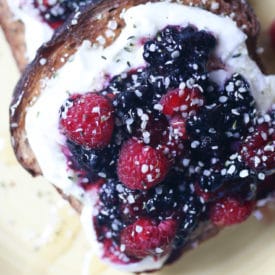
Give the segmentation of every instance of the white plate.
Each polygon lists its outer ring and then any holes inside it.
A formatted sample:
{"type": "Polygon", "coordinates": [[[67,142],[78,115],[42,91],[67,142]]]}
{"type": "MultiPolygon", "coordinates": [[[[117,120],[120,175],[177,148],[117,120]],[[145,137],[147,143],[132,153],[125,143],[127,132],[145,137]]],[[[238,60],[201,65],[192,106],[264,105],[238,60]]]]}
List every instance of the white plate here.
{"type": "MultiPolygon", "coordinates": [[[[76,214],[56,193],[50,185],[41,179],[33,179],[17,164],[10,146],[8,131],[8,108],[13,88],[19,76],[17,69],[1,32],[0,35],[0,93],[1,97],[0,104],[0,150],[0,275],[7,275],[86,275],[90,274],[97,275],[121,275],[122,273],[113,270],[100,263],[93,254],[86,241],[76,214]]],[[[188,253],[179,261],[171,267],[167,267],[156,274],[163,275],[169,274],[180,275],[197,275],[201,274],[208,275],[233,274],[238,275],[275,274],[274,258],[275,254],[275,220],[259,222],[252,216],[247,222],[239,226],[226,229],[218,236],[206,242],[195,250],[188,253]]],[[[275,72],[275,52],[266,47],[268,43],[266,30],[275,14],[275,0],[251,1],[263,25],[260,47],[263,46],[267,49],[263,56],[269,71],[275,72]]]]}

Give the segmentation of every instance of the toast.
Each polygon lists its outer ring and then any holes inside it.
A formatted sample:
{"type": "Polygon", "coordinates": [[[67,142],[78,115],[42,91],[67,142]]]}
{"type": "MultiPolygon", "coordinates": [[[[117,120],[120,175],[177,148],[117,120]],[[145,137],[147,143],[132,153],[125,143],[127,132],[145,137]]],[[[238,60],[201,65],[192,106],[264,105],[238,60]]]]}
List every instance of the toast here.
{"type": "MultiPolygon", "coordinates": [[[[210,13],[219,15],[220,20],[235,21],[239,30],[244,31],[239,33],[236,39],[244,40],[249,53],[247,55],[244,51],[245,60],[249,60],[249,64],[253,67],[253,71],[262,78],[265,91],[263,96],[259,95],[255,92],[253,95],[258,103],[258,108],[262,113],[271,112],[268,116],[270,121],[265,121],[270,129],[274,132],[274,121],[273,112],[271,108],[271,102],[274,98],[274,93],[272,94],[271,80],[263,75],[254,61],[261,65],[256,53],[257,38],[259,30],[259,24],[250,6],[244,1],[194,1],[172,1],[166,2],[152,1],[148,4],[147,0],[118,0],[114,1],[100,1],[95,5],[88,5],[80,12],[73,15],[59,28],[55,32],[51,40],[44,44],[37,52],[36,58],[26,69],[16,87],[10,107],[10,127],[12,138],[12,142],[16,156],[21,165],[34,176],[43,175],[52,164],[43,162],[43,157],[37,155],[37,151],[38,145],[30,144],[29,139],[30,129],[36,127],[32,120],[36,110],[36,116],[40,115],[35,108],[40,104],[35,104],[42,97],[43,91],[53,83],[60,85],[62,78],[58,76],[65,72],[65,65],[69,66],[80,56],[80,52],[83,51],[84,60],[86,56],[86,49],[91,50],[100,48],[103,52],[117,42],[123,36],[123,32],[127,26],[124,15],[131,22],[132,18],[127,12],[132,8],[155,7],[160,10],[167,5],[178,5],[172,8],[184,6],[191,14],[194,10],[194,15],[201,12],[205,15],[205,10],[211,12],[206,14],[211,17],[210,13]]],[[[171,235],[168,235],[166,240],[161,243],[161,247],[155,247],[155,252],[142,251],[137,253],[138,247],[132,247],[133,242],[127,243],[128,239],[125,236],[133,224],[140,228],[136,223],[141,221],[136,221],[129,225],[120,229],[124,235],[119,237],[126,239],[126,243],[120,243],[120,247],[115,247],[106,245],[108,238],[101,236],[99,223],[96,219],[94,211],[103,201],[101,195],[106,187],[106,180],[109,185],[113,184],[113,180],[107,180],[105,171],[97,174],[96,180],[93,175],[85,174],[80,183],[74,177],[72,186],[62,185],[60,178],[55,178],[54,173],[46,178],[54,183],[57,189],[65,199],[69,200],[72,206],[80,213],[82,212],[82,219],[89,235],[93,235],[92,238],[95,245],[101,247],[100,256],[108,262],[121,269],[136,272],[141,272],[160,268],[163,264],[171,262],[177,258],[184,252],[191,247],[193,243],[202,241],[217,233],[228,221],[218,221],[208,220],[200,223],[197,227],[193,228],[191,236],[176,248],[175,244],[171,248],[171,241],[167,242],[171,235]],[[87,186],[87,181],[94,181],[91,186],[87,186]],[[107,250],[102,251],[102,246],[109,246],[107,250]],[[127,257],[123,259],[125,249],[127,249],[127,257]],[[70,188],[75,185],[79,185],[75,188],[70,188]]],[[[126,174],[130,172],[125,168],[125,161],[132,170],[130,171],[136,174],[137,179],[140,175],[135,170],[135,165],[131,167],[131,160],[133,156],[127,154],[133,150],[138,150],[145,141],[136,140],[135,138],[126,143],[120,149],[118,160],[118,167],[114,169],[118,174],[119,180],[125,185],[123,190],[129,195],[132,192],[139,192],[137,196],[142,196],[140,191],[146,192],[147,188],[153,190],[161,181],[158,177],[162,179],[170,173],[166,172],[162,175],[158,176],[156,180],[143,180],[149,187],[140,186],[140,182],[137,182],[130,176],[126,174]],[[122,157],[122,151],[126,156],[122,157]]],[[[238,165],[243,165],[239,173],[240,178],[247,178],[249,173],[249,177],[265,179],[267,177],[273,177],[275,160],[273,155],[264,165],[268,171],[267,173],[253,169],[247,168],[250,163],[250,157],[245,153],[248,147],[244,146],[241,148],[242,158],[236,158],[238,165]]],[[[96,147],[101,145],[89,144],[82,147],[80,140],[83,140],[83,134],[77,140],[76,144],[71,145],[72,138],[66,141],[61,141],[63,153],[69,148],[70,153],[64,153],[63,162],[73,165],[72,155],[80,151],[85,155],[98,150],[104,157],[105,151],[100,147],[96,147]]],[[[209,57],[210,60],[201,70],[217,71],[224,70],[230,64],[235,69],[237,65],[232,64],[227,60],[228,56],[224,57],[221,51],[219,56],[209,57]]],[[[130,74],[129,68],[122,67],[123,69],[113,75],[106,74],[103,79],[105,83],[101,88],[97,88],[95,83],[92,89],[96,90],[96,93],[107,97],[110,101],[118,94],[114,93],[108,94],[108,86],[106,83],[112,83],[113,79],[125,71],[130,74]],[[102,89],[105,93],[97,92],[102,89]]],[[[207,188],[200,191],[196,190],[196,185],[192,184],[188,192],[195,193],[200,200],[199,204],[205,204],[208,199],[207,197],[210,192],[207,188]]],[[[257,193],[253,193],[253,203],[249,199],[245,199],[245,203],[241,205],[245,213],[242,217],[244,220],[251,213],[256,199],[260,199],[257,193]]],[[[249,86],[239,75],[233,75],[231,79],[232,83],[244,82],[242,89],[260,89],[257,83],[252,81],[249,86]]],[[[153,150],[154,158],[158,159],[158,165],[163,164],[161,169],[169,169],[170,164],[165,163],[169,157],[174,166],[174,158],[180,157],[173,155],[172,160],[170,156],[166,155],[165,159],[153,150]]],[[[63,120],[62,112],[66,110],[70,109],[72,102],[82,103],[77,101],[78,96],[74,97],[75,89],[70,98],[60,110],[60,116],[63,120]]],[[[165,222],[165,226],[170,226],[167,234],[178,226],[176,221],[181,217],[172,218],[169,216],[165,222]]],[[[169,22],[167,28],[162,28],[157,31],[166,30],[170,32],[180,32],[179,27],[168,27],[173,24],[169,22]]],[[[62,136],[67,135],[66,120],[69,114],[66,114],[64,124],[57,126],[63,128],[62,136]]],[[[162,230],[159,227],[155,229],[155,224],[151,224],[147,219],[142,223],[154,230],[162,230]]],[[[219,197],[221,193],[219,192],[218,198],[215,198],[214,202],[209,202],[210,212],[214,209],[215,200],[219,201],[224,199],[219,197]]],[[[197,89],[191,85],[188,89],[195,89],[195,95],[199,97],[199,102],[201,102],[200,94],[202,88],[197,89]]],[[[104,122],[113,123],[111,118],[114,114],[111,112],[104,118],[104,122]]],[[[148,45],[148,37],[143,41],[141,37],[136,44],[148,45]]],[[[81,159],[74,167],[76,172],[80,173],[79,168],[83,163],[81,159]]],[[[194,116],[197,111],[197,107],[190,111],[187,116],[194,116]]],[[[241,137],[242,142],[249,144],[250,137],[248,133],[248,138],[241,137]]],[[[269,132],[270,138],[270,146],[274,146],[273,134],[269,132]]],[[[234,52],[232,58],[238,58],[243,54],[239,52],[234,52]]],[[[228,170],[237,169],[234,163],[230,162],[228,170]]],[[[164,114],[168,117],[169,123],[172,123],[171,115],[168,111],[164,114]]],[[[248,109],[255,103],[248,94],[250,102],[248,109]]],[[[190,32],[199,32],[196,28],[190,27],[190,32]]],[[[263,192],[263,198],[272,193],[269,189],[268,193],[263,192]]],[[[209,39],[212,39],[211,33],[216,31],[207,28],[205,29],[210,30],[209,39]]],[[[132,36],[128,36],[124,43],[128,43],[132,36]]],[[[148,167],[143,166],[142,169],[146,174],[148,167]]],[[[191,148],[195,150],[195,143],[191,143],[191,148]]],[[[106,60],[106,56],[102,55],[99,58],[106,60]]],[[[132,59],[128,59],[127,65],[131,64],[132,59]]],[[[237,29],[232,22],[232,30],[237,29]]],[[[134,66],[132,69],[140,68],[140,66],[134,66]]],[[[191,72],[195,78],[196,72],[191,72]]],[[[163,221],[160,221],[161,226],[164,226],[163,221]]],[[[108,129],[114,127],[109,124],[108,129]]],[[[154,45],[151,51],[155,52],[154,45]]],[[[61,103],[65,100],[58,99],[61,103]]],[[[59,170],[59,165],[54,168],[59,170]]],[[[143,66],[138,72],[142,72],[143,66]]],[[[106,202],[110,198],[105,194],[107,197],[106,202]]],[[[128,48],[124,51],[130,52],[128,48]]],[[[197,66],[193,66],[195,71],[197,66]]],[[[255,115],[253,111],[250,115],[255,115]]],[[[113,166],[110,161],[109,166],[113,166]]],[[[159,66],[164,70],[161,64],[159,66]]],[[[172,110],[172,113],[178,111],[172,110]]],[[[149,39],[153,39],[150,35],[149,39]]],[[[96,64],[100,67],[100,63],[96,64]]],[[[198,78],[198,82],[202,79],[198,78]]],[[[118,105],[114,105],[116,109],[118,105]]],[[[257,129],[258,126],[253,125],[257,129]]],[[[133,25],[134,28],[138,27],[133,25]]]]}

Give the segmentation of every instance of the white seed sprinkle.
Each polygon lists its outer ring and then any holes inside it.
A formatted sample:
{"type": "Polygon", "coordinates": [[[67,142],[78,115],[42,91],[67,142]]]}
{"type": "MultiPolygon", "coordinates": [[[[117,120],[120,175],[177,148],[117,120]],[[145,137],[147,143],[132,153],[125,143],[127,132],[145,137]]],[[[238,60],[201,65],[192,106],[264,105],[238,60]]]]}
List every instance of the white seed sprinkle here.
{"type": "Polygon", "coordinates": [[[156,50],[156,45],[155,44],[151,44],[149,48],[150,53],[151,52],[155,52],[156,50]]]}
{"type": "Polygon", "coordinates": [[[236,169],[235,165],[231,165],[228,170],[227,173],[228,174],[232,175],[236,170],[236,169]]]}
{"type": "Polygon", "coordinates": [[[78,20],[74,18],[73,20],[72,18],[71,25],[77,25],[78,21],[78,20]]]}
{"type": "Polygon", "coordinates": [[[239,174],[239,175],[241,178],[245,178],[249,176],[249,171],[246,169],[242,170],[239,174]]]}
{"type": "Polygon", "coordinates": [[[264,180],[265,178],[265,174],[263,173],[259,173],[258,176],[259,181],[260,180],[264,180]]]}
{"type": "Polygon", "coordinates": [[[149,182],[153,182],[153,178],[152,174],[148,174],[146,177],[148,181],[149,182]]]}
{"type": "Polygon", "coordinates": [[[196,148],[200,145],[200,142],[196,140],[191,143],[191,148],[195,149],[196,148]]]}
{"type": "Polygon", "coordinates": [[[164,250],[158,247],[158,248],[155,249],[155,252],[158,254],[160,254],[164,252],[164,250]]]}
{"type": "Polygon", "coordinates": [[[172,51],[171,57],[174,59],[179,57],[180,56],[180,52],[178,51],[174,51],[173,53],[172,51]]]}
{"type": "Polygon", "coordinates": [[[39,61],[40,65],[43,66],[47,63],[47,59],[43,58],[42,57],[39,61]]]}
{"type": "Polygon", "coordinates": [[[96,40],[100,45],[104,45],[106,43],[106,39],[101,35],[97,37],[96,40]]]}
{"type": "Polygon", "coordinates": [[[163,110],[163,106],[160,104],[156,104],[152,107],[156,110],[161,111],[163,110]]]}
{"type": "Polygon", "coordinates": [[[94,107],[93,106],[92,113],[100,113],[100,107],[98,106],[94,107]]]}
{"type": "Polygon", "coordinates": [[[141,233],[143,231],[143,227],[137,225],[135,228],[135,230],[137,233],[141,233]]]}
{"type": "Polygon", "coordinates": [[[145,174],[146,173],[149,171],[149,166],[147,164],[143,164],[141,168],[141,172],[145,174]]]}
{"type": "Polygon", "coordinates": [[[231,113],[235,115],[239,116],[240,114],[237,109],[231,109],[231,113]]]}
{"type": "Polygon", "coordinates": [[[137,96],[137,97],[141,97],[142,95],[142,93],[138,90],[136,90],[134,91],[137,96]]]}
{"type": "Polygon", "coordinates": [[[244,115],[244,120],[245,124],[248,124],[250,120],[250,118],[248,114],[246,112],[244,115]]]}
{"type": "Polygon", "coordinates": [[[209,177],[211,174],[210,170],[204,170],[203,173],[203,175],[209,177]]]}
{"type": "Polygon", "coordinates": [[[108,28],[110,28],[112,30],[116,30],[118,25],[116,21],[114,20],[112,20],[108,22],[108,28]]]}
{"type": "Polygon", "coordinates": [[[135,203],[135,199],[133,195],[130,194],[127,198],[128,203],[131,204],[135,203]]]}
{"type": "Polygon", "coordinates": [[[180,82],[179,88],[180,90],[184,90],[186,86],[186,85],[183,81],[181,84],[180,82]]]}
{"type": "Polygon", "coordinates": [[[124,186],[123,188],[122,184],[119,184],[116,186],[116,190],[120,193],[122,193],[124,190],[124,186]]]}
{"type": "Polygon", "coordinates": [[[215,10],[219,9],[220,5],[218,2],[212,2],[211,5],[211,10],[215,10]]]}
{"type": "Polygon", "coordinates": [[[225,88],[227,92],[233,92],[234,90],[234,85],[231,81],[225,88]]]}

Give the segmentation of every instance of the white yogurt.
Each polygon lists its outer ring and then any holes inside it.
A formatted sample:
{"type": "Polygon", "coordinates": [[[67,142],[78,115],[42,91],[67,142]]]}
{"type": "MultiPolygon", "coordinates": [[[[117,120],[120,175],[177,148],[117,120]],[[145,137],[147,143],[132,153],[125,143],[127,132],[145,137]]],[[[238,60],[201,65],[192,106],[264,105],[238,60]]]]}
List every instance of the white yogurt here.
{"type": "MultiPolygon", "coordinates": [[[[234,72],[239,72],[247,79],[260,110],[266,111],[275,99],[275,92],[271,90],[275,85],[275,77],[263,75],[256,64],[248,55],[245,42],[247,37],[230,18],[219,16],[195,7],[189,7],[174,3],[162,2],[158,3],[149,3],[130,8],[121,15],[126,24],[119,36],[111,45],[105,48],[100,43],[93,45],[87,41],[83,41],[82,45],[66,64],[50,79],[45,79],[41,85],[41,94],[37,100],[28,110],[26,118],[26,130],[29,142],[45,177],[51,182],[68,194],[80,198],[82,192],[67,175],[74,176],[74,172],[68,170],[65,158],[59,147],[64,144],[65,138],[58,132],[59,108],[68,97],[68,93],[82,93],[101,90],[104,86],[104,75],[114,76],[129,69],[129,61],[132,69],[145,65],[142,55],[143,48],[138,41],[145,37],[154,37],[159,30],[169,25],[177,25],[186,26],[190,24],[195,26],[200,30],[210,31],[218,39],[218,45],[216,49],[216,54],[227,67],[224,71],[218,71],[211,74],[213,79],[219,78],[218,82],[222,85],[225,79],[234,72]],[[126,51],[124,46],[132,48],[126,51]],[[237,58],[233,56],[237,54],[242,54],[237,58]],[[129,46],[131,42],[135,46],[129,46]]],[[[130,271],[140,271],[160,267],[167,257],[157,260],[147,258],[138,265],[125,265],[123,269],[130,271]]],[[[92,202],[84,196],[82,200],[84,207],[82,218],[84,226],[90,235],[93,230],[91,222],[92,202]]],[[[98,41],[102,41],[102,37],[98,37],[98,41]]],[[[110,25],[115,26],[114,22],[110,25]]]]}

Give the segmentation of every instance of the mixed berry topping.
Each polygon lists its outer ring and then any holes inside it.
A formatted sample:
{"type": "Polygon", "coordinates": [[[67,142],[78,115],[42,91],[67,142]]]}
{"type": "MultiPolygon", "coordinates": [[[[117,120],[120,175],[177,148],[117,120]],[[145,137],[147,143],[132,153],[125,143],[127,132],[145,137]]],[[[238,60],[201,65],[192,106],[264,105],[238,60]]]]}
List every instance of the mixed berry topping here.
{"type": "Polygon", "coordinates": [[[31,0],[32,5],[38,10],[40,14],[44,21],[50,25],[53,29],[55,29],[61,25],[72,13],[78,10],[85,5],[89,3],[96,2],[96,0],[31,0]]]}
{"type": "Polygon", "coordinates": [[[240,223],[249,217],[255,206],[255,201],[275,188],[269,178],[274,177],[275,157],[275,110],[271,109],[265,114],[257,112],[256,105],[249,84],[240,73],[229,74],[224,84],[220,86],[211,79],[209,72],[218,68],[212,64],[217,58],[214,51],[218,40],[211,34],[192,27],[167,26],[152,39],[144,39],[143,54],[145,65],[112,77],[104,89],[95,93],[77,94],[70,96],[60,109],[60,129],[67,139],[66,144],[68,164],[78,175],[77,183],[86,190],[95,187],[97,191],[96,214],[92,217],[98,240],[104,247],[104,255],[117,263],[137,262],[147,256],[160,257],[171,252],[181,252],[197,235],[201,225],[210,224],[221,227],[240,223]]]}

